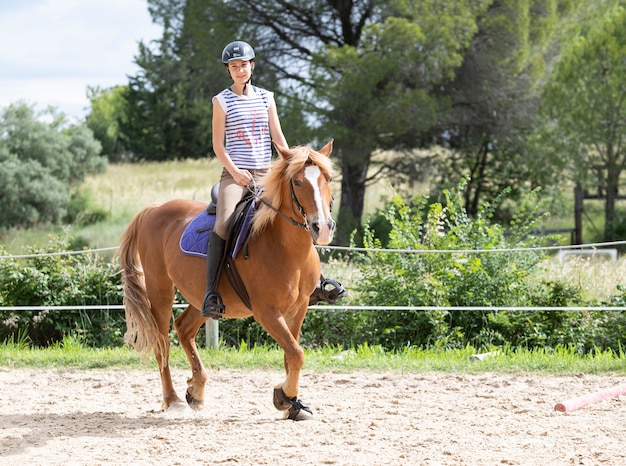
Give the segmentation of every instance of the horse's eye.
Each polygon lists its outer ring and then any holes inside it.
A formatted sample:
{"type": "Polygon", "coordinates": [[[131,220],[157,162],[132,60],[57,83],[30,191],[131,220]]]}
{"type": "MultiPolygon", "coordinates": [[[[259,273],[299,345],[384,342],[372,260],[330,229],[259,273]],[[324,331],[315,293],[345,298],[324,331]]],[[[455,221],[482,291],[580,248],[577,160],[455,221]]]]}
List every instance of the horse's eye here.
{"type": "Polygon", "coordinates": [[[296,187],[300,187],[301,186],[301,182],[299,180],[295,179],[294,178],[293,183],[296,187]]]}

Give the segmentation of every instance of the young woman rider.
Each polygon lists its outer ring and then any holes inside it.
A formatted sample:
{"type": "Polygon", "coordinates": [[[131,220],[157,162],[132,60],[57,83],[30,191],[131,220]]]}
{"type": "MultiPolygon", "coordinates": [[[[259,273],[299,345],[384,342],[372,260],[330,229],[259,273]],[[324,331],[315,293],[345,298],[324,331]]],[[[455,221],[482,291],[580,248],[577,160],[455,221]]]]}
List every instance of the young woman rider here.
{"type": "MultiPolygon", "coordinates": [[[[272,151],[272,140],[283,147],[288,147],[278,116],[273,93],[250,84],[254,68],[255,52],[247,42],[237,41],[227,44],[222,53],[222,61],[229,73],[233,84],[213,98],[212,142],[214,151],[223,166],[217,201],[216,222],[208,241],[206,291],[201,312],[203,316],[217,319],[223,317],[225,308],[217,288],[221,261],[224,251],[228,226],[236,205],[256,179],[268,171],[270,167],[272,151]]],[[[331,280],[325,280],[314,292],[311,299],[312,303],[323,300],[333,303],[346,293],[341,285],[331,280]],[[334,288],[329,291],[324,289],[327,283],[334,288]]]]}

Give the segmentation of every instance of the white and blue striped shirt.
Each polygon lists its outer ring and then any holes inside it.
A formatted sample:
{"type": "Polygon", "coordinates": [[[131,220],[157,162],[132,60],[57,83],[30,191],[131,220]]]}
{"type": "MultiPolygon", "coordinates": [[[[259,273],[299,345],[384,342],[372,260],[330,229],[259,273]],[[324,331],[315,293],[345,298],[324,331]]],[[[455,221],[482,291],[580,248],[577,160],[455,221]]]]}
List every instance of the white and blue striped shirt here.
{"type": "Polygon", "coordinates": [[[239,96],[229,88],[225,89],[215,97],[224,111],[226,116],[225,128],[226,150],[235,165],[241,169],[261,169],[269,167],[272,153],[271,144],[271,135],[269,129],[269,109],[274,100],[273,93],[264,89],[254,87],[255,95],[250,97],[239,96]]]}

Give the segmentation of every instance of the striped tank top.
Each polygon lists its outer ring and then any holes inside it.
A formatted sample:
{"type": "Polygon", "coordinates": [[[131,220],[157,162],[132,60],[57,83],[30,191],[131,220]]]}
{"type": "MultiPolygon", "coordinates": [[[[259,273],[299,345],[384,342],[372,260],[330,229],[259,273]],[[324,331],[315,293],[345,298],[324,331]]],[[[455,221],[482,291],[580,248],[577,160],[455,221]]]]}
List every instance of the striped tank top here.
{"type": "Polygon", "coordinates": [[[233,92],[228,88],[221,92],[215,97],[226,114],[225,131],[226,142],[225,147],[234,164],[241,169],[260,169],[269,167],[272,153],[268,111],[274,100],[273,93],[264,89],[254,87],[255,95],[251,97],[242,97],[233,92]]]}

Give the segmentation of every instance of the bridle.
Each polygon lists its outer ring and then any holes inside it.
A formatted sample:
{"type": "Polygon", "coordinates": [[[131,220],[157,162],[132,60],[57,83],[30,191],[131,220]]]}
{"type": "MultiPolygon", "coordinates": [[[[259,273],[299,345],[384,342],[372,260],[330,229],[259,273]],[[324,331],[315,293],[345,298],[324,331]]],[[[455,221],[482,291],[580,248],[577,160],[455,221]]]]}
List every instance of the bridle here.
{"type": "MultiPolygon", "coordinates": [[[[270,209],[279,215],[292,223],[292,225],[303,228],[308,232],[310,232],[310,228],[307,219],[307,215],[298,199],[294,189],[294,185],[293,178],[290,178],[289,181],[291,202],[292,210],[295,216],[298,212],[303,218],[305,222],[300,222],[292,217],[285,214],[271,205],[271,204],[259,196],[260,193],[254,182],[254,191],[253,193],[256,199],[260,201],[270,209]]],[[[312,160],[308,159],[305,163],[305,167],[313,164],[312,160]]],[[[331,201],[330,210],[332,213],[332,206],[334,198],[331,201]]]]}

